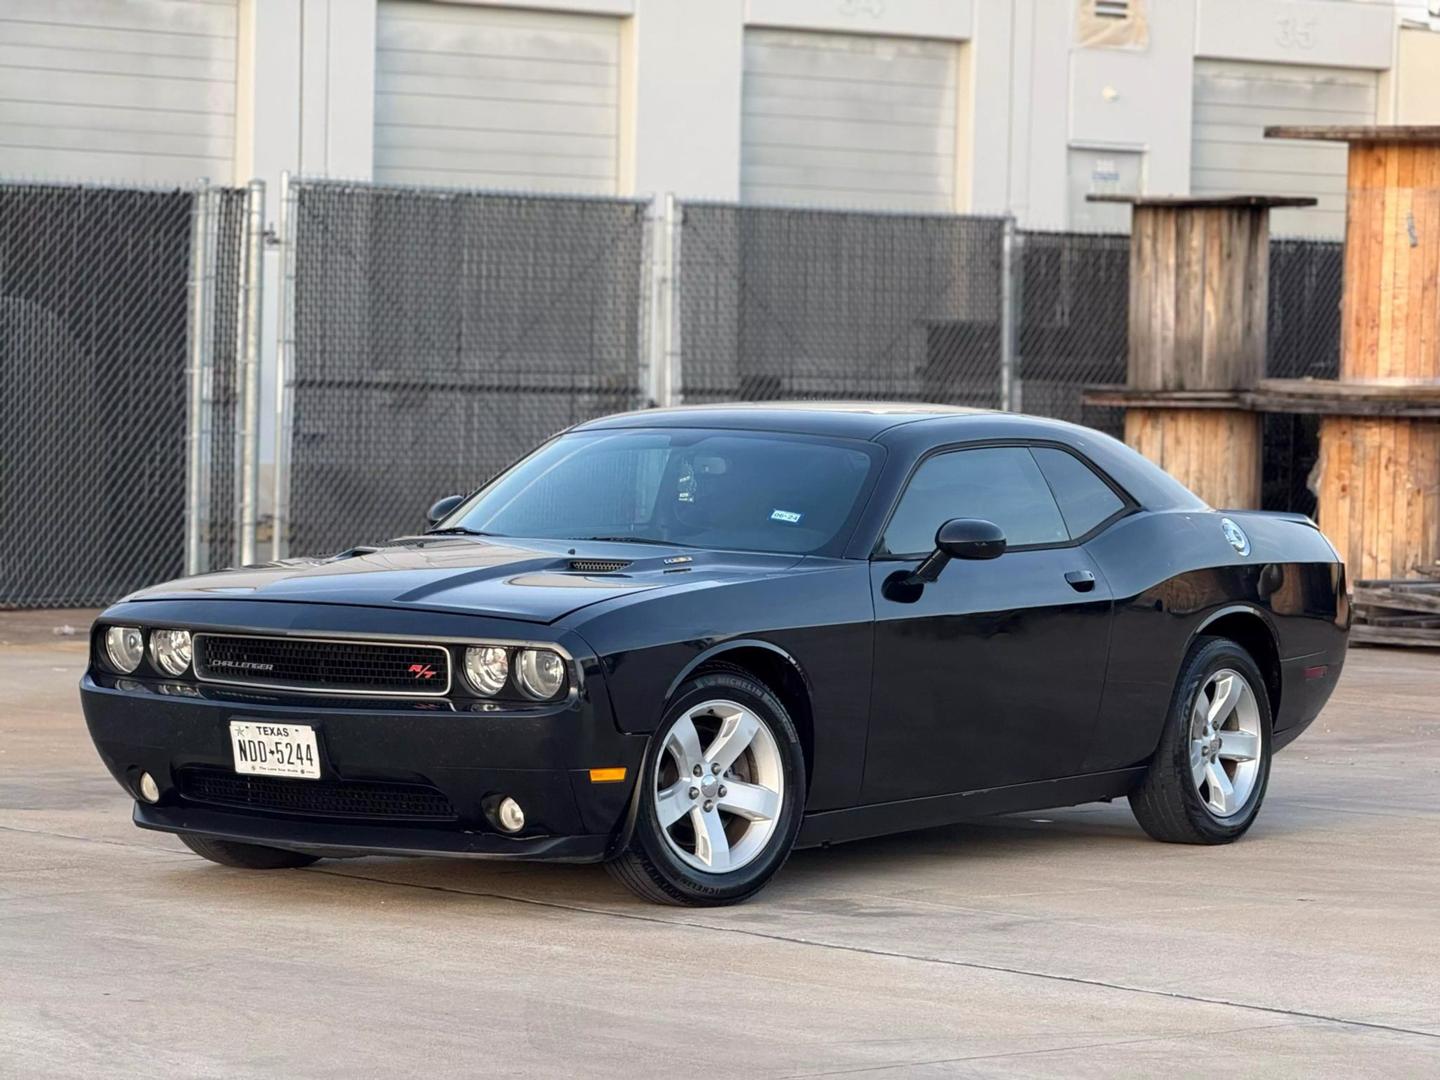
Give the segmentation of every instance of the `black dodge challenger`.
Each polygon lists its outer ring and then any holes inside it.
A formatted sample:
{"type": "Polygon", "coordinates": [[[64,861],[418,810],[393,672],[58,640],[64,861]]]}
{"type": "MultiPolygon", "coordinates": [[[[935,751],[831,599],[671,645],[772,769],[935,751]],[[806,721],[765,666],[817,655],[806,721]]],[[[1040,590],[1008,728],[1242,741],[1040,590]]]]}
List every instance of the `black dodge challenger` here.
{"type": "Polygon", "coordinates": [[[152,587],[115,604],[96,621],[81,695],[90,732],[108,768],[134,799],[137,826],[176,833],[197,854],[231,867],[278,868],[367,853],[604,862],[640,896],[666,903],[727,904],[754,895],[795,849],[996,814],[1127,796],[1141,827],[1158,840],[1213,845],[1242,836],[1259,812],[1275,751],[1299,735],[1329,699],[1345,657],[1349,615],[1343,565],[1315,524],[1301,515],[1214,510],[1136,452],[1091,429],[1031,417],[942,406],[818,405],[680,407],[585,422],[548,442],[473,494],[436,503],[427,533],[332,555],[237,569],[152,587]]]}

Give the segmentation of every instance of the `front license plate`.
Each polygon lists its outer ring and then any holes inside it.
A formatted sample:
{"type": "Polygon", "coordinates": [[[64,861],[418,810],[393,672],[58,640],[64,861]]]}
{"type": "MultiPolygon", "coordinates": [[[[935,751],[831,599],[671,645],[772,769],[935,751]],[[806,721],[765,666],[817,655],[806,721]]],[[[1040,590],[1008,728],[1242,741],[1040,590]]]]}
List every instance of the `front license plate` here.
{"type": "Polygon", "coordinates": [[[297,778],[319,778],[321,774],[316,734],[313,727],[291,723],[269,723],[230,721],[230,730],[236,773],[297,778]]]}

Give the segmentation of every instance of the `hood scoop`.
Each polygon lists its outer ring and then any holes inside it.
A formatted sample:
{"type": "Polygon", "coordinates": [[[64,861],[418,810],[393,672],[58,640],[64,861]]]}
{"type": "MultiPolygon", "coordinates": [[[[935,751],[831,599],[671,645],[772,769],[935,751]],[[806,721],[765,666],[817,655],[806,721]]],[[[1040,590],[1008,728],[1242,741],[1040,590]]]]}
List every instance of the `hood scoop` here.
{"type": "Polygon", "coordinates": [[[574,559],[569,562],[569,570],[582,573],[612,573],[625,569],[631,565],[631,560],[611,559],[574,559]]]}
{"type": "Polygon", "coordinates": [[[356,557],[376,553],[380,548],[372,546],[355,546],[330,556],[321,561],[333,563],[356,557]]]}

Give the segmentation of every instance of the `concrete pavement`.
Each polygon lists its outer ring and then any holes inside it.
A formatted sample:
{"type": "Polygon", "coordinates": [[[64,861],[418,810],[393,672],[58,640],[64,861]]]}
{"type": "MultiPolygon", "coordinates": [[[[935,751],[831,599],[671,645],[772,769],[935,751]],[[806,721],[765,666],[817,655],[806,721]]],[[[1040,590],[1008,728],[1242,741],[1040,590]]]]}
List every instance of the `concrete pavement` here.
{"type": "Polygon", "coordinates": [[[84,639],[51,632],[85,614],[0,615],[0,1076],[384,1077],[414,1073],[492,1077],[1087,1076],[1440,1076],[1440,655],[1393,650],[1355,650],[1330,709],[1307,735],[1279,756],[1261,818],[1245,841],[1216,850],[1162,845],[1145,839],[1123,803],[1050,812],[800,853],[756,901],[735,908],[698,911],[652,907],[632,899],[599,868],[365,859],[268,874],[227,870],[198,860],[171,838],[134,829],[127,800],[93,754],[79,714],[75,685],[84,664],[84,639]]]}

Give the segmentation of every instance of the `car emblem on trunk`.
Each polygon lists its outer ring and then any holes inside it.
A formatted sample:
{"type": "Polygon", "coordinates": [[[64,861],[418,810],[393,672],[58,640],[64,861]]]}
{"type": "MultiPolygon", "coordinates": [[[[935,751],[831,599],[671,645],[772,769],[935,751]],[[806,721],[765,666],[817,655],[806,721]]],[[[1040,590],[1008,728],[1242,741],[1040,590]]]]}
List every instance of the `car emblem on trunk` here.
{"type": "Polygon", "coordinates": [[[1232,520],[1228,518],[1221,518],[1221,527],[1226,539],[1235,550],[1242,556],[1248,556],[1251,548],[1248,538],[1242,529],[1232,520]]]}

